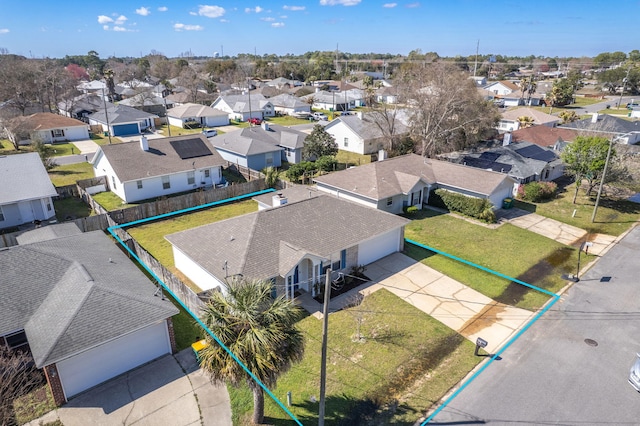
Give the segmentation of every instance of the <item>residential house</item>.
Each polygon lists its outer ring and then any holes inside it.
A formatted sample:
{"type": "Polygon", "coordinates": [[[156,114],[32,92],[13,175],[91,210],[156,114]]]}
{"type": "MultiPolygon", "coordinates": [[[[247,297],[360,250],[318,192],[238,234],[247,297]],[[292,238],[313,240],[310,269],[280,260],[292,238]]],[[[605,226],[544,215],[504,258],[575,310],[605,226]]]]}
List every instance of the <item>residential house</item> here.
{"type": "Polygon", "coordinates": [[[302,159],[302,151],[307,134],[290,128],[271,124],[264,121],[260,126],[254,126],[223,134],[209,140],[224,159],[230,162],[255,170],[260,170],[270,166],[279,168],[284,160],[290,163],[299,163],[302,159]]]}
{"type": "Polygon", "coordinates": [[[130,142],[118,144],[101,145],[91,161],[95,176],[106,176],[111,190],[125,202],[134,202],[186,191],[214,186],[223,182],[222,167],[225,162],[215,149],[211,148],[202,133],[148,140],[143,135],[139,142],[130,142]]]}
{"type": "Polygon", "coordinates": [[[637,144],[640,140],[640,120],[631,121],[605,114],[601,114],[595,113],[589,118],[561,125],[562,128],[571,129],[578,131],[587,132],[594,135],[598,135],[609,139],[613,138],[616,142],[626,144],[637,144]]]}
{"type": "Polygon", "coordinates": [[[522,128],[510,133],[510,142],[522,142],[524,141],[532,143],[542,147],[553,149],[560,152],[566,144],[573,141],[578,135],[577,131],[560,127],[532,126],[533,127],[522,128]]]}
{"type": "Polygon", "coordinates": [[[38,141],[44,143],[50,143],[76,141],[89,139],[89,132],[87,124],[79,120],[47,112],[41,112],[25,116],[14,117],[11,121],[10,131],[8,131],[10,139],[16,138],[19,141],[27,138],[33,141],[38,141]]]}
{"type": "Polygon", "coordinates": [[[266,98],[262,95],[257,93],[248,93],[250,94],[230,95],[224,95],[217,98],[210,107],[219,109],[228,113],[230,120],[235,120],[246,121],[250,118],[257,118],[262,120],[266,117],[271,117],[275,116],[275,110],[273,104],[266,98]]]}
{"type": "MultiPolygon", "coordinates": [[[[333,136],[340,150],[348,151],[364,155],[375,153],[384,148],[388,138],[376,123],[376,113],[364,113],[359,112],[354,115],[341,116],[331,122],[325,126],[325,131],[333,136]]],[[[400,136],[408,134],[408,128],[396,116],[395,134],[400,136]]]]}
{"type": "Polygon", "coordinates": [[[179,312],[170,300],[157,296],[157,288],[102,231],[83,233],[73,224],[48,225],[20,235],[20,244],[0,251],[0,268],[2,272],[0,283],[0,343],[12,349],[29,351],[37,368],[43,369],[55,402],[58,406],[83,391],[161,356],[175,352],[176,348],[171,317],[179,312]],[[58,232],[50,232],[50,228],[60,226],[68,228],[58,232]]]}
{"type": "Polygon", "coordinates": [[[485,87],[487,84],[487,80],[485,76],[473,76],[469,77],[474,83],[476,87],[485,87]]]}
{"type": "Polygon", "coordinates": [[[89,124],[102,126],[103,131],[110,132],[111,136],[127,136],[140,134],[147,129],[155,129],[155,119],[159,118],[157,115],[148,113],[125,105],[114,105],[100,110],[94,113],[89,116],[89,124]]]}
{"type": "Polygon", "coordinates": [[[196,125],[200,127],[212,127],[221,126],[229,124],[229,116],[227,112],[207,106],[193,103],[184,103],[167,111],[167,118],[170,125],[185,128],[189,125],[196,125]]]}
{"type": "Polygon", "coordinates": [[[397,87],[383,86],[375,90],[375,97],[377,102],[381,103],[390,104],[394,104],[398,103],[398,91],[397,87]]]}
{"type": "Polygon", "coordinates": [[[311,103],[312,108],[317,109],[340,111],[348,111],[359,106],[364,106],[365,102],[364,91],[356,88],[352,88],[348,90],[336,91],[319,91],[301,97],[305,100],[305,101],[311,103]]]}
{"type": "Polygon", "coordinates": [[[148,113],[156,115],[159,117],[165,117],[167,109],[173,107],[173,103],[161,97],[154,94],[150,91],[140,93],[140,92],[119,102],[118,104],[132,107],[148,113]]]}
{"type": "Polygon", "coordinates": [[[550,148],[544,148],[530,142],[517,142],[503,146],[492,148],[480,153],[470,153],[464,155],[457,161],[465,165],[507,174],[513,178],[520,184],[524,184],[534,181],[551,181],[564,176],[564,165],[557,152],[550,148]]]}
{"type": "Polygon", "coordinates": [[[429,195],[432,190],[441,188],[469,196],[489,199],[496,208],[500,208],[504,199],[514,195],[516,181],[509,176],[491,171],[476,169],[445,161],[430,159],[414,154],[408,154],[328,174],[314,179],[318,189],[338,197],[375,209],[397,214],[403,212],[404,207],[413,206],[420,208],[428,203],[429,195]]]}
{"type": "Polygon", "coordinates": [[[409,221],[404,218],[358,205],[335,197],[318,196],[206,225],[166,236],[172,247],[176,267],[203,290],[218,288],[224,292],[224,282],[237,275],[249,279],[272,280],[275,295],[283,294],[292,299],[297,291],[308,292],[315,296],[329,268],[334,274],[338,271],[348,272],[351,267],[369,264],[385,256],[402,250],[404,242],[404,227],[409,221]]]}
{"type": "Polygon", "coordinates": [[[494,82],[484,86],[484,89],[488,91],[493,93],[498,96],[503,97],[512,93],[512,92],[516,92],[520,90],[519,86],[510,81],[503,80],[505,81],[500,81],[494,82]]]}
{"type": "Polygon", "coordinates": [[[317,187],[313,186],[293,184],[287,188],[274,192],[270,192],[251,198],[258,203],[258,209],[261,210],[277,207],[288,203],[292,203],[319,196],[325,194],[325,193],[318,191],[317,187]]]}
{"type": "Polygon", "coordinates": [[[38,221],[46,221],[55,218],[55,211],[52,198],[58,195],[38,154],[34,152],[16,155],[0,156],[0,181],[2,185],[0,192],[0,229],[12,228],[27,223],[38,221]]]}
{"type": "Polygon", "coordinates": [[[86,94],[83,94],[70,99],[64,100],[58,103],[58,110],[60,115],[77,119],[86,123],[90,122],[88,116],[102,109],[106,107],[113,107],[116,105],[105,101],[102,96],[91,93],[86,94]]]}
{"type": "Polygon", "coordinates": [[[298,87],[304,85],[301,81],[293,79],[287,79],[283,77],[279,77],[266,82],[265,85],[275,87],[279,89],[286,88],[298,87]]]}
{"type": "Polygon", "coordinates": [[[189,89],[179,88],[173,89],[173,93],[165,97],[166,100],[174,105],[178,106],[182,104],[189,103],[197,103],[205,105],[209,105],[218,97],[211,94],[200,92],[202,91],[192,91],[189,89]]]}
{"type": "Polygon", "coordinates": [[[501,132],[505,132],[518,130],[521,125],[518,119],[524,116],[533,118],[533,125],[537,126],[542,125],[540,126],[555,127],[561,120],[556,116],[550,115],[538,110],[526,107],[508,110],[503,112],[497,128],[501,132]]]}
{"type": "Polygon", "coordinates": [[[293,116],[311,113],[311,105],[301,100],[297,97],[289,94],[281,94],[268,99],[273,104],[275,112],[280,114],[293,116]]]}

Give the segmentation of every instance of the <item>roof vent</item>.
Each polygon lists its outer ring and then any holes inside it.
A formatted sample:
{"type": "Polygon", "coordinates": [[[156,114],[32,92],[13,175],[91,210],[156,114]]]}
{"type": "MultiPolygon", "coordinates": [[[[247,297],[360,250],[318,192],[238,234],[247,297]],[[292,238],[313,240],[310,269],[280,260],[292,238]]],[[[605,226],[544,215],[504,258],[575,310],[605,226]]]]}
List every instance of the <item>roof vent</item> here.
{"type": "Polygon", "coordinates": [[[599,115],[597,112],[595,114],[594,112],[591,119],[591,123],[596,123],[598,119],[599,115]]]}
{"type": "Polygon", "coordinates": [[[287,204],[288,200],[282,193],[276,193],[278,194],[272,196],[272,206],[275,207],[281,206],[287,204]]]}
{"type": "Polygon", "coordinates": [[[147,136],[142,136],[140,139],[140,145],[142,150],[145,151],[149,151],[149,147],[147,138],[145,137],[147,136]]]}

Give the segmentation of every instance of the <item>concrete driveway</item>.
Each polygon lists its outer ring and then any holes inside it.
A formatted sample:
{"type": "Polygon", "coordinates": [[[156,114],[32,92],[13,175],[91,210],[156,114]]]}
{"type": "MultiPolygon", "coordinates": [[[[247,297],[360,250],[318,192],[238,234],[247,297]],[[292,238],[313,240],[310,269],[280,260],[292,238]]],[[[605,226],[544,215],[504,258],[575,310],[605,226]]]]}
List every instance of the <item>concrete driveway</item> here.
{"type": "Polygon", "coordinates": [[[232,424],[229,397],[225,386],[212,385],[207,376],[198,368],[192,349],[187,349],[175,355],[167,355],[98,386],[70,400],[67,404],[37,420],[32,421],[29,425],[35,426],[58,419],[66,426],[105,425],[120,425],[179,426],[196,425],[227,426],[232,424]]]}

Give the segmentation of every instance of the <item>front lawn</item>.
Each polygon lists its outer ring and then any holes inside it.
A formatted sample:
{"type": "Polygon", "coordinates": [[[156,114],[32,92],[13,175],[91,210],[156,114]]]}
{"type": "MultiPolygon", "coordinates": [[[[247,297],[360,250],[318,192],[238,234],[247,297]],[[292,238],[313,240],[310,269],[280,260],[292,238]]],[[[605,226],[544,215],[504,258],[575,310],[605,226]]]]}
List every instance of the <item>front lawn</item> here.
{"type": "Polygon", "coordinates": [[[79,180],[93,178],[94,176],[92,165],[86,162],[57,166],[50,171],[49,172],[49,176],[54,186],[64,186],[74,184],[79,180]]]}
{"type": "MultiPolygon", "coordinates": [[[[564,273],[574,273],[577,263],[577,250],[532,232],[507,224],[494,229],[452,216],[425,209],[412,216],[413,221],[406,227],[405,234],[407,238],[509,276],[553,292],[560,290],[567,282],[560,277],[564,273]]],[[[471,266],[431,252],[410,244],[405,244],[406,254],[497,301],[529,310],[537,310],[548,300],[549,296],[527,288],[471,266]]],[[[584,263],[589,261],[583,256],[584,263]]]]}
{"type": "MultiPolygon", "coordinates": [[[[424,412],[462,379],[482,358],[473,356],[474,345],[454,331],[386,290],[380,290],[363,299],[362,305],[331,314],[329,322],[326,398],[326,420],[328,424],[356,424],[366,416],[376,416],[380,424],[393,424],[412,425],[424,412]],[[363,339],[354,339],[358,319],[362,319],[360,330],[363,339]],[[382,410],[376,414],[378,406],[382,410]]],[[[293,404],[289,409],[304,425],[317,423],[319,392],[322,321],[310,316],[299,322],[299,327],[305,336],[306,346],[304,359],[279,379],[274,394],[285,404],[287,391],[291,391],[293,404]]],[[[247,387],[238,390],[230,389],[235,424],[245,424],[253,408],[247,387]]],[[[265,424],[292,425],[289,416],[266,395],[265,400],[265,424]]]]}
{"type": "Polygon", "coordinates": [[[287,115],[275,117],[270,117],[266,120],[270,123],[283,126],[289,126],[303,124],[307,124],[311,121],[307,119],[302,119],[287,115]]]}
{"type": "Polygon", "coordinates": [[[595,221],[591,223],[591,218],[594,211],[596,191],[588,198],[583,189],[579,189],[576,205],[572,203],[576,185],[572,184],[563,188],[559,186],[556,198],[547,202],[535,203],[524,202],[516,200],[514,206],[518,208],[536,213],[585,230],[590,233],[599,233],[617,236],[624,232],[637,221],[640,220],[640,204],[627,201],[601,197],[595,221]]]}

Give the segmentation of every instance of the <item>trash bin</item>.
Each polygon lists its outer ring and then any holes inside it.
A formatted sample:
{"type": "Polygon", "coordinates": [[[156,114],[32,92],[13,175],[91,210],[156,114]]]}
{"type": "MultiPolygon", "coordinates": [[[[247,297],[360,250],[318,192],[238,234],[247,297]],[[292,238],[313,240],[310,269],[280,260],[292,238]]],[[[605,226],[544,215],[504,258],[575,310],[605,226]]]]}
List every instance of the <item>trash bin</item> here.
{"type": "Polygon", "coordinates": [[[103,136],[106,137],[110,136],[109,135],[109,133],[110,132],[107,131],[103,132],[103,136]]]}
{"type": "Polygon", "coordinates": [[[512,199],[514,198],[505,198],[503,201],[502,209],[509,209],[513,207],[514,200],[512,199]]]}

